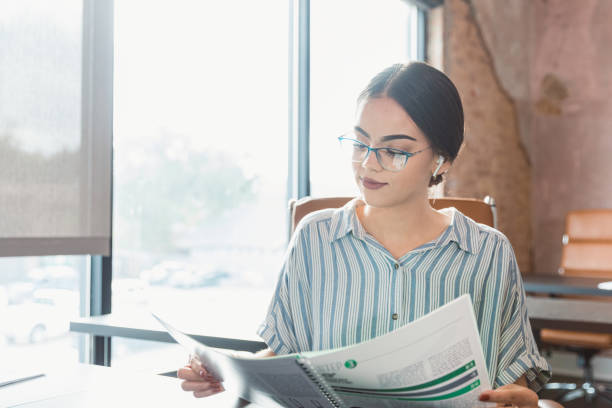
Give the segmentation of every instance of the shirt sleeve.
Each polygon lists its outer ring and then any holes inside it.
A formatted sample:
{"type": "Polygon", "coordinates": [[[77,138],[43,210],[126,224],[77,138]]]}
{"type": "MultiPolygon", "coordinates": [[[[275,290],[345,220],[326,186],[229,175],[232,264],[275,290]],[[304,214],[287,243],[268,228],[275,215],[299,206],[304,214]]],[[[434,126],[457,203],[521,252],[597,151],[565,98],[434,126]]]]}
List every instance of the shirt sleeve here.
{"type": "Polygon", "coordinates": [[[513,383],[522,376],[525,375],[529,387],[535,391],[539,391],[550,378],[550,367],[547,361],[539,354],[537,345],[534,339],[525,303],[525,294],[520,273],[516,261],[514,253],[508,241],[502,250],[509,251],[508,277],[510,281],[508,295],[504,299],[500,345],[499,349],[497,373],[494,388],[513,383]]]}
{"type": "Polygon", "coordinates": [[[257,333],[274,352],[279,355],[297,352],[304,348],[299,346],[305,344],[308,349],[310,333],[309,315],[308,308],[310,303],[307,295],[308,291],[303,276],[309,268],[308,263],[308,248],[303,230],[296,230],[290,243],[282,266],[280,275],[265,318],[258,328],[257,333]]]}

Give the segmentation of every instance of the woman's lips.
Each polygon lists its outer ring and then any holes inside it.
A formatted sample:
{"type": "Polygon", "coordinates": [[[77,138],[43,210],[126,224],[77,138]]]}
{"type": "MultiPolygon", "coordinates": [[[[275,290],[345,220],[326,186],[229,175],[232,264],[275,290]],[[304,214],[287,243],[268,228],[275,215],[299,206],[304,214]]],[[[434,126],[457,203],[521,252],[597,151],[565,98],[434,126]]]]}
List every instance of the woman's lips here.
{"type": "Polygon", "coordinates": [[[362,184],[365,188],[374,190],[379,189],[386,185],[387,185],[387,183],[383,183],[367,178],[362,178],[361,180],[362,184]]]}

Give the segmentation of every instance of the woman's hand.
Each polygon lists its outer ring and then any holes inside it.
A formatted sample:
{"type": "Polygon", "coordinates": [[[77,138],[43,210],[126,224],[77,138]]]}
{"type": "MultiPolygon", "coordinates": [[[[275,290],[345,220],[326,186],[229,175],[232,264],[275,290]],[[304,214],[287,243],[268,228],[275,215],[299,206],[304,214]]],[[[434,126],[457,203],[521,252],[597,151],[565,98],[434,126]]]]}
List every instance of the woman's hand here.
{"type": "Polygon", "coordinates": [[[479,398],[480,401],[494,402],[497,403],[497,407],[535,408],[538,408],[538,397],[535,392],[523,385],[509,384],[493,390],[489,390],[482,393],[479,398]]]}
{"type": "Polygon", "coordinates": [[[224,391],[224,389],[220,382],[218,381],[210,374],[207,371],[197,357],[191,357],[190,364],[182,368],[177,371],[177,377],[185,380],[180,384],[183,390],[192,392],[196,398],[206,397],[224,391]]]}

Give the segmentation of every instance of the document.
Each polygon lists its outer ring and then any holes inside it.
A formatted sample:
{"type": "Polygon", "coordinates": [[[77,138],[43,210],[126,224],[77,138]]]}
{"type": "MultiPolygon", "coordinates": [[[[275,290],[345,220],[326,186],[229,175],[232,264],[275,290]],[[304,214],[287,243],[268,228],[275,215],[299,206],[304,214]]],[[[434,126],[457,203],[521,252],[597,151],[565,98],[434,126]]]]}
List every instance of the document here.
{"type": "Polygon", "coordinates": [[[201,344],[154,315],[176,340],[198,356],[210,372],[221,381],[226,389],[245,399],[266,407],[319,408],[328,407],[451,407],[455,408],[486,406],[491,404],[478,402],[480,392],[491,388],[470,296],[464,295],[411,323],[382,336],[351,346],[337,349],[293,354],[268,358],[246,358],[201,344]]]}

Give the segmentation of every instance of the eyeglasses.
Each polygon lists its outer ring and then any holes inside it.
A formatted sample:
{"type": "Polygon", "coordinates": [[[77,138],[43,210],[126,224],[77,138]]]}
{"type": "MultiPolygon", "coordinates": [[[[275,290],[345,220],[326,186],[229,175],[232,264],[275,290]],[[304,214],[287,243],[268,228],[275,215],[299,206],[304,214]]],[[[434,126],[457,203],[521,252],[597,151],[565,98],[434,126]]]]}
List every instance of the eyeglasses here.
{"type": "Polygon", "coordinates": [[[373,148],[357,140],[343,136],[338,137],[343,154],[349,158],[354,163],[363,163],[369,156],[371,152],[374,152],[379,163],[383,169],[394,172],[401,171],[406,165],[409,158],[430,148],[431,146],[415,152],[407,152],[399,149],[383,147],[379,148],[373,148]]]}

